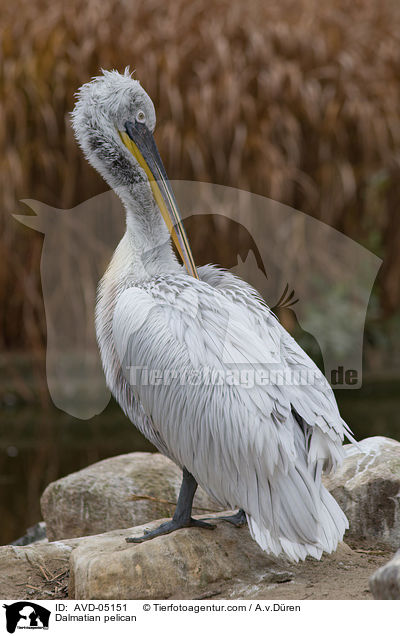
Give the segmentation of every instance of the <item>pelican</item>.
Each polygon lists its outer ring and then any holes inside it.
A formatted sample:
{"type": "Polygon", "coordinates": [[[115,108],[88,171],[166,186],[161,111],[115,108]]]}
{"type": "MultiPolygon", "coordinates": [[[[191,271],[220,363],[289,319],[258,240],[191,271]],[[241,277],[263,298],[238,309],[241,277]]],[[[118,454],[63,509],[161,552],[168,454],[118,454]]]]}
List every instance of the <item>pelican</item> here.
{"type": "Polygon", "coordinates": [[[345,515],[320,480],[323,473],[334,469],[342,462],[344,434],[352,441],[351,431],[341,417],[331,387],[309,357],[283,327],[253,287],[224,269],[210,265],[196,268],[175,198],[153,138],[156,121],[155,109],[149,96],[126,68],[125,72],[105,71],[78,89],[72,120],[74,134],[86,158],[122,200],[126,213],[126,230],[99,285],[96,309],[96,333],[107,384],[123,411],[152,444],[181,468],[183,477],[174,517],[140,537],[127,537],[127,542],[141,542],[186,527],[214,528],[207,520],[192,518],[192,502],[198,484],[225,509],[239,511],[223,518],[239,526],[247,521],[251,536],[267,553],[286,556],[296,561],[310,555],[319,560],[323,552],[334,552],[348,525],[345,515]],[[249,387],[231,379],[244,368],[257,371],[268,368],[288,374],[301,370],[313,375],[312,383],[260,381],[249,387]],[[192,381],[205,369],[217,374],[219,380],[192,381]],[[153,370],[157,381],[148,381],[148,371],[153,370]],[[180,258],[173,251],[173,240],[180,258]]]}

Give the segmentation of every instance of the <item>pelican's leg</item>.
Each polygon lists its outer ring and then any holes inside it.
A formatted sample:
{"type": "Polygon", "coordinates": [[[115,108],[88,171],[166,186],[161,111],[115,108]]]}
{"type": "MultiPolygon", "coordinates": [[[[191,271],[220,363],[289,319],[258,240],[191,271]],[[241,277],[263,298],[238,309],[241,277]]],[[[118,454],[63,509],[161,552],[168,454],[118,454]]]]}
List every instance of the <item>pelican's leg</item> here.
{"type": "Polygon", "coordinates": [[[191,516],[193,499],[197,488],[197,483],[194,477],[184,467],[183,472],[183,478],[181,487],[175,512],[171,520],[162,524],[153,530],[149,531],[145,531],[143,536],[139,537],[130,537],[126,538],[126,542],[131,543],[138,543],[149,540],[155,537],[170,533],[178,529],[186,527],[198,527],[210,529],[214,529],[214,526],[201,520],[193,519],[191,516]]]}

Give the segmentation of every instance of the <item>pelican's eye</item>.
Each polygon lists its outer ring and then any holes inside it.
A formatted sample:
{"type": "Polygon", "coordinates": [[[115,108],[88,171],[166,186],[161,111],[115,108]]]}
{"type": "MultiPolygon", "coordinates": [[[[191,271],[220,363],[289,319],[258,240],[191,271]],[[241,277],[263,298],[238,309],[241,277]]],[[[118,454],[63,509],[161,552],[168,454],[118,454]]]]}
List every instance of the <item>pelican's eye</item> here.
{"type": "Polygon", "coordinates": [[[139,110],[136,115],[136,121],[140,123],[145,123],[146,121],[146,116],[144,112],[145,111],[139,110]]]}

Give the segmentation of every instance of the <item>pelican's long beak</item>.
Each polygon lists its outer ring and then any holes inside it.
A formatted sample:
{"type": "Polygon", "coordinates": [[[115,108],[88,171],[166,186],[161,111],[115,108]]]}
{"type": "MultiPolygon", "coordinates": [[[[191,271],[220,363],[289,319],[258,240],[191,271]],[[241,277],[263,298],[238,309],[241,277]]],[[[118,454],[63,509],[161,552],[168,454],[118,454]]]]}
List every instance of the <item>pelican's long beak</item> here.
{"type": "Polygon", "coordinates": [[[125,131],[118,131],[122,141],[138,162],[147,175],[155,199],[176,247],[189,274],[199,279],[187,237],[176,201],[159,153],[152,134],[144,123],[136,122],[125,122],[125,131]]]}

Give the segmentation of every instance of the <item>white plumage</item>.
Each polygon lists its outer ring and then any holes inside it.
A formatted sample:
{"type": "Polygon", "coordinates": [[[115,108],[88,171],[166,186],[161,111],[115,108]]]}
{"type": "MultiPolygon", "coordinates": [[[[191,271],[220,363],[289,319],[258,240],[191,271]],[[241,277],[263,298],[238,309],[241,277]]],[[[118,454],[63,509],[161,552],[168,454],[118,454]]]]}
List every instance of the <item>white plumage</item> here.
{"type": "Polygon", "coordinates": [[[342,442],[349,429],[340,416],[333,393],[325,378],[307,355],[281,325],[253,288],[228,272],[213,266],[198,268],[198,280],[187,273],[174,257],[164,222],[160,215],[144,172],[111,129],[120,127],[119,110],[123,111],[122,120],[145,102],[143,88],[129,76],[112,72],[81,88],[73,120],[76,135],[87,157],[119,193],[127,209],[127,230],[100,285],[96,318],[98,340],[107,382],[113,394],[129,418],[160,451],[191,473],[199,485],[225,507],[244,509],[252,536],[262,548],[276,555],[282,552],[296,560],[335,550],[347,527],[346,517],[321,482],[322,471],[336,468],[343,458],[342,442]],[[232,381],[242,371],[264,378],[253,385],[232,381]],[[302,373],[313,380],[311,384],[289,383],[288,378],[298,378],[302,373]],[[218,382],[204,381],[207,369],[217,374],[218,382]],[[155,371],[161,381],[149,382],[147,370],[155,371]],[[108,143],[95,144],[90,135],[106,140],[108,132],[108,143]],[[108,117],[107,95],[113,104],[112,116],[108,117]],[[141,175],[139,192],[131,186],[141,175]],[[114,164],[119,152],[118,169],[114,164]]]}

